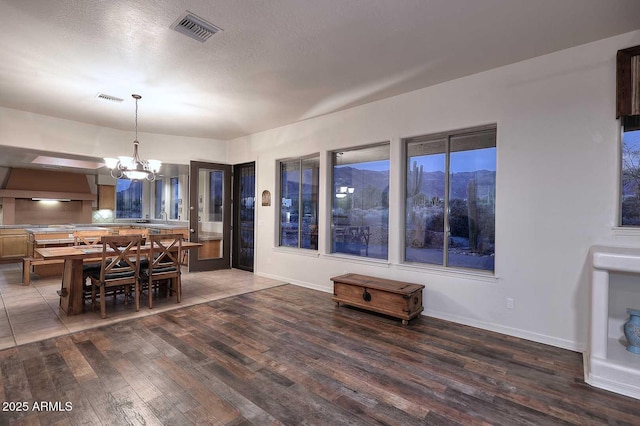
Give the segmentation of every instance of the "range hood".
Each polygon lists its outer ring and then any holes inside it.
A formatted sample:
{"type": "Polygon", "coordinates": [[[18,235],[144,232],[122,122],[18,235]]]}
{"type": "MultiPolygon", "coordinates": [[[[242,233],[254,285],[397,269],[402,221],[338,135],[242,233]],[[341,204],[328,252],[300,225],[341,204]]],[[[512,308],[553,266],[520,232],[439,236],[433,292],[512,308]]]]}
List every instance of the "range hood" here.
{"type": "Polygon", "coordinates": [[[0,198],[29,199],[35,199],[95,201],[98,197],[92,193],[89,184],[86,174],[37,169],[29,169],[13,168],[10,172],[4,189],[0,189],[0,198]]]}

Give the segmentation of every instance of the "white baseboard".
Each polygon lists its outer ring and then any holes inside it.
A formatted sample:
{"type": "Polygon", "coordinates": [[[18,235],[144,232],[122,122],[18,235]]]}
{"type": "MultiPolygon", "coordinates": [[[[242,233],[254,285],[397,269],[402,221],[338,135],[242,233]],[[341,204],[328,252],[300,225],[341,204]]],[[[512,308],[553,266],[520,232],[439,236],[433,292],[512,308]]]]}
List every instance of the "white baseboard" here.
{"type": "Polygon", "coordinates": [[[286,282],[292,284],[302,287],[311,289],[327,293],[332,293],[333,291],[332,284],[330,283],[326,286],[322,286],[312,283],[297,280],[293,280],[289,278],[271,274],[260,273],[256,273],[256,275],[268,278],[286,282]]]}
{"type": "Polygon", "coordinates": [[[605,359],[597,357],[592,357],[587,354],[584,355],[585,373],[585,382],[593,386],[633,398],[640,399],[640,371],[632,365],[636,363],[629,364],[619,359],[605,359]]]}
{"type": "Polygon", "coordinates": [[[423,315],[449,321],[499,333],[561,348],[582,353],[587,349],[585,344],[529,331],[511,327],[480,321],[473,319],[430,310],[422,313],[423,315]]]}
{"type": "MultiPolygon", "coordinates": [[[[423,311],[422,315],[445,320],[507,335],[557,347],[577,352],[583,353],[586,348],[586,344],[572,341],[529,331],[481,321],[465,317],[430,310],[428,311],[423,311]]],[[[295,280],[277,275],[261,273],[255,273],[257,275],[286,282],[303,287],[328,293],[332,293],[332,285],[322,286],[308,282],[295,280]]]]}

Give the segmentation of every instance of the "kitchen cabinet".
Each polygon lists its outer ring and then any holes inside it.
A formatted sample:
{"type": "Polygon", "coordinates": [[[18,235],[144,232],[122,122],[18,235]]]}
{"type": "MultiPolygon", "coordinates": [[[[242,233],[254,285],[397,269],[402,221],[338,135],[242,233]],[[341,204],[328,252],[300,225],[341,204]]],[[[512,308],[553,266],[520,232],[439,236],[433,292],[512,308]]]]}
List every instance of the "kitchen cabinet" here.
{"type": "Polygon", "coordinates": [[[115,186],[111,185],[98,185],[98,210],[115,210],[115,186]]]}
{"type": "Polygon", "coordinates": [[[27,233],[22,229],[0,229],[0,260],[22,259],[27,256],[27,233]]]}

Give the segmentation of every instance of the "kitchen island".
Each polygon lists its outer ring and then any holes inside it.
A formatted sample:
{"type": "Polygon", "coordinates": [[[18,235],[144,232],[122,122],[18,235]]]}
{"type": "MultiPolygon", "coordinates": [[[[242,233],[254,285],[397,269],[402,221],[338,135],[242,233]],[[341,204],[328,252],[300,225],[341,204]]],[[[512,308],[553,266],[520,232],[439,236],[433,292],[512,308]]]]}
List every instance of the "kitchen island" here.
{"type": "Polygon", "coordinates": [[[69,246],[74,244],[73,232],[77,230],[90,231],[108,231],[115,235],[122,229],[148,229],[151,234],[181,233],[186,240],[189,234],[187,222],[165,223],[147,222],[141,223],[129,221],[124,222],[54,225],[30,225],[32,224],[0,226],[0,261],[19,261],[23,263],[23,285],[29,285],[31,272],[41,277],[62,276],[63,270],[62,261],[55,262],[38,262],[39,256],[36,251],[37,248],[69,246]],[[8,250],[1,250],[6,246],[8,250]]]}
{"type": "Polygon", "coordinates": [[[29,285],[31,272],[41,277],[61,276],[63,271],[63,265],[61,261],[57,262],[49,262],[39,261],[40,257],[36,251],[37,248],[52,247],[59,247],[72,246],[74,243],[74,237],[73,233],[78,229],[93,231],[108,231],[108,229],[103,227],[88,226],[84,227],[66,226],[50,226],[46,227],[24,228],[27,239],[27,254],[23,260],[23,285],[29,285]]]}

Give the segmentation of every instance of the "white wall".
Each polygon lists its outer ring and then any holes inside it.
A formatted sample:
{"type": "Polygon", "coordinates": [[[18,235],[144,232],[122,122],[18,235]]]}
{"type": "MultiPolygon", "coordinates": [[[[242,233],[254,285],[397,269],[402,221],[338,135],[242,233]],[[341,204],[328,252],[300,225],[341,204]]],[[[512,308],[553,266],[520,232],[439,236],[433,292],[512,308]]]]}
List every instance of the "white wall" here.
{"type": "MultiPolygon", "coordinates": [[[[276,198],[270,207],[257,206],[256,273],[331,292],[330,277],[347,272],[357,272],[426,284],[424,313],[580,351],[585,346],[589,277],[586,256],[592,244],[640,245],[640,234],[613,230],[617,218],[619,130],[615,115],[615,51],[640,44],[640,31],[627,34],[552,54],[348,110],[226,142],[212,140],[140,133],[141,156],[176,164],[187,164],[191,160],[236,163],[256,161],[257,195],[267,188],[275,197],[276,159],[321,152],[320,249],[318,254],[276,249],[276,198]],[[497,176],[496,277],[492,278],[401,265],[402,242],[399,233],[390,234],[390,258],[388,264],[343,259],[328,255],[327,151],[387,140],[391,141],[390,223],[400,223],[402,214],[401,138],[479,125],[497,122],[498,166],[497,176]],[[515,310],[506,309],[505,297],[515,298],[515,310]]],[[[8,109],[0,107],[0,146],[5,145],[99,157],[120,155],[131,150],[132,133],[8,109]]]]}
{"type": "MultiPolygon", "coordinates": [[[[132,155],[135,132],[118,130],[0,107],[0,154],[2,145],[35,149],[46,151],[98,157],[116,157],[120,155],[132,155]]],[[[173,164],[189,164],[189,160],[217,162],[226,162],[227,154],[227,142],[217,140],[138,132],[140,156],[145,159],[154,159],[173,164]]]]}
{"type": "Polygon", "coordinates": [[[592,244],[640,245],[640,235],[622,236],[611,229],[616,223],[618,195],[619,126],[615,116],[615,62],[616,50],[640,44],[639,31],[544,56],[370,104],[231,141],[228,149],[231,164],[256,160],[258,195],[266,188],[276,195],[276,159],[321,152],[321,233],[319,255],[310,255],[275,248],[277,200],[271,207],[257,206],[256,273],[331,292],[330,277],[349,271],[426,284],[424,313],[566,348],[583,350],[587,339],[589,273],[587,266],[587,251],[592,244]],[[340,260],[328,254],[327,151],[387,140],[391,141],[390,223],[401,223],[402,211],[401,138],[497,122],[496,275],[492,278],[401,266],[401,235],[390,234],[390,264],[340,260]],[[515,298],[515,310],[506,309],[506,297],[515,298]]]}
{"type": "MultiPolygon", "coordinates": [[[[113,129],[16,110],[0,107],[0,157],[4,146],[12,146],[65,154],[81,155],[101,158],[106,157],[116,157],[120,155],[132,155],[133,149],[134,132],[113,129]]],[[[156,159],[168,164],[188,165],[191,160],[208,162],[225,163],[227,158],[227,145],[225,141],[169,135],[165,135],[139,132],[139,153],[143,159],[156,159]]],[[[179,197],[183,199],[182,212],[179,220],[188,220],[186,208],[188,204],[188,175],[181,175],[179,197]]],[[[151,203],[151,190],[145,190],[143,218],[153,218],[153,207],[151,203]]],[[[107,184],[116,184],[107,177],[100,176],[100,180],[107,184]]],[[[168,214],[170,197],[166,196],[165,200],[168,214]]],[[[5,176],[0,167],[0,184],[5,176]]],[[[173,175],[165,177],[167,190],[169,180],[173,175]]],[[[103,219],[112,220],[113,215],[107,215],[103,219]]],[[[96,192],[95,184],[91,183],[92,191],[96,192]]],[[[149,189],[149,183],[145,181],[144,185],[149,189]]],[[[165,166],[164,173],[170,173],[165,166]]]]}

